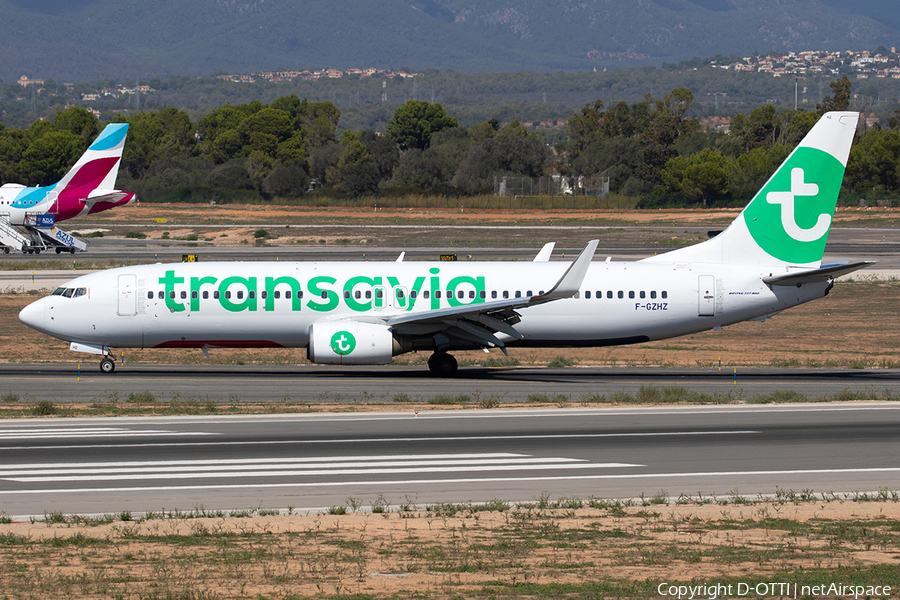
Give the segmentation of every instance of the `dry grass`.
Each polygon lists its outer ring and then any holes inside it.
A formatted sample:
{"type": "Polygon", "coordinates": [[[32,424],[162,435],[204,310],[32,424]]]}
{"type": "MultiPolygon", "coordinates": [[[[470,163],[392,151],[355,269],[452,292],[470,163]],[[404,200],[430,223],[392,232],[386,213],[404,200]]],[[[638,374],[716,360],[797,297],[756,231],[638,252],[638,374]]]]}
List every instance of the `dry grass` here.
{"type": "Polygon", "coordinates": [[[648,501],[629,503],[542,498],[528,505],[510,506],[498,500],[481,506],[441,504],[423,507],[406,502],[380,513],[331,511],[314,515],[256,515],[230,516],[200,509],[137,520],[87,519],[48,515],[44,522],[0,525],[0,595],[18,598],[337,598],[400,598],[513,597],[584,598],[610,597],[655,598],[660,581],[671,584],[788,582],[804,585],[838,582],[850,585],[896,585],[897,556],[900,544],[896,497],[867,502],[782,495],[776,500],[753,502],[734,496],[699,505],[695,499],[667,503],[662,491],[648,501]]]}

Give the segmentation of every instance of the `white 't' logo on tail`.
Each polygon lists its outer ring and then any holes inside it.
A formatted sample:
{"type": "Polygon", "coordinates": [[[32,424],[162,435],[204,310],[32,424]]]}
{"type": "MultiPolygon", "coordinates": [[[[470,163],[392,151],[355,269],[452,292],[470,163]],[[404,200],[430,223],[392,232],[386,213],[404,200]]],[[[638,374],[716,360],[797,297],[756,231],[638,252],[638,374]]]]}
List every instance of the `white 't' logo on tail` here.
{"type": "Polygon", "coordinates": [[[820,214],[817,221],[816,225],[809,229],[803,229],[796,223],[794,202],[796,196],[817,196],[819,189],[818,185],[814,183],[804,183],[804,172],[802,168],[794,168],[791,172],[791,192],[768,192],[766,201],[771,204],[781,204],[781,221],[786,233],[796,241],[809,242],[817,240],[827,233],[831,222],[831,216],[827,214],[820,214]]]}

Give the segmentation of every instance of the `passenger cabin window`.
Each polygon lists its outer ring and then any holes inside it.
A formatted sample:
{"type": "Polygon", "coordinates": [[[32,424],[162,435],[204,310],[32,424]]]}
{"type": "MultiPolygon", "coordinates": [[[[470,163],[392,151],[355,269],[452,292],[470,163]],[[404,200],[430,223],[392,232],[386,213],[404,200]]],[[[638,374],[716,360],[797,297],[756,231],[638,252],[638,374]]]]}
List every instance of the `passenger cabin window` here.
{"type": "Polygon", "coordinates": [[[624,292],[620,290],[619,292],[618,290],[617,296],[619,299],[623,299],[624,297],[624,292]]]}
{"type": "Polygon", "coordinates": [[[633,291],[629,291],[629,297],[630,299],[634,299],[635,297],[635,292],[633,291]]]}
{"type": "Polygon", "coordinates": [[[498,296],[497,291],[495,290],[491,292],[491,297],[492,299],[496,299],[498,296]]]}
{"type": "Polygon", "coordinates": [[[154,292],[152,291],[148,291],[147,296],[148,299],[153,299],[154,297],[154,292]]]}
{"type": "Polygon", "coordinates": [[[607,297],[608,299],[612,299],[613,297],[613,291],[609,290],[611,291],[607,291],[607,297]]]}
{"type": "Polygon", "coordinates": [[[655,299],[657,296],[657,292],[655,291],[651,291],[650,293],[650,297],[651,299],[655,299]]]}
{"type": "Polygon", "coordinates": [[[590,299],[591,297],[591,292],[589,291],[585,291],[585,296],[583,296],[587,299],[590,299]]]}
{"type": "Polygon", "coordinates": [[[280,299],[280,295],[281,295],[280,291],[275,290],[273,294],[274,299],[280,299]]]}
{"type": "Polygon", "coordinates": [[[646,298],[646,294],[645,291],[640,291],[640,293],[639,295],[641,299],[645,299],[646,298]]]}
{"type": "Polygon", "coordinates": [[[662,291],[661,294],[661,298],[666,299],[667,297],[667,291],[662,291]]]}
{"type": "Polygon", "coordinates": [[[503,297],[504,299],[508,299],[509,297],[509,292],[505,290],[503,292],[503,297]]]}

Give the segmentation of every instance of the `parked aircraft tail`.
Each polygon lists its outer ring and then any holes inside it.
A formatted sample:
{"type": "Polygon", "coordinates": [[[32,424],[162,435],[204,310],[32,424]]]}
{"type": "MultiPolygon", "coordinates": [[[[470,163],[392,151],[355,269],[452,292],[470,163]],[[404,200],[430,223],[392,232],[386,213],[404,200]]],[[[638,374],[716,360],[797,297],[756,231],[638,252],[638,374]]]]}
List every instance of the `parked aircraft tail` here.
{"type": "Polygon", "coordinates": [[[649,262],[667,261],[791,267],[818,268],[821,263],[838,196],[859,116],[858,112],[829,112],[822,117],[726,230],[706,242],[645,259],[649,262]]]}
{"type": "Polygon", "coordinates": [[[58,215],[56,220],[63,220],[79,214],[98,212],[116,205],[126,204],[134,199],[134,194],[114,189],[128,128],[128,124],[108,124],[98,137],[76,163],[53,188],[56,198],[56,203],[48,212],[58,215]]]}

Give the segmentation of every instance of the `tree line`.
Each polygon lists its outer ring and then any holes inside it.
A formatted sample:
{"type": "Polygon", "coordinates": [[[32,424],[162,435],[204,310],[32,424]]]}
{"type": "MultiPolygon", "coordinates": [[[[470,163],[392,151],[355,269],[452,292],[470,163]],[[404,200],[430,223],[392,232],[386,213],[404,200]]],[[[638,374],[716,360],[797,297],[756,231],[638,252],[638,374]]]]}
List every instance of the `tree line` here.
{"type": "MultiPolygon", "coordinates": [[[[778,110],[770,104],[733,117],[728,134],[703,129],[697,119],[687,117],[695,97],[688,88],[676,88],[657,99],[648,95],[641,101],[607,106],[597,99],[569,118],[563,140],[552,146],[514,119],[504,124],[493,118],[465,128],[438,103],[410,100],[393,111],[383,135],[367,129],[337,133],[342,111],[332,102],[310,102],[292,94],[264,103],[226,104],[193,121],[186,112],[172,107],[115,118],[130,125],[117,185],[134,192],[144,201],[301,201],[310,194],[346,198],[412,194],[467,196],[493,193],[495,176],[511,175],[533,177],[549,175],[610,177],[610,192],[640,198],[643,206],[684,206],[744,204],[757,191],[826,110],[847,110],[851,101],[850,82],[845,78],[830,83],[832,91],[814,111],[778,110]]],[[[59,179],[102,129],[101,123],[86,109],[71,107],[21,130],[0,125],[0,182],[45,186],[59,179]]],[[[883,200],[900,199],[900,113],[883,126],[862,127],[851,152],[842,192],[846,202],[861,197],[883,200]]]]}

